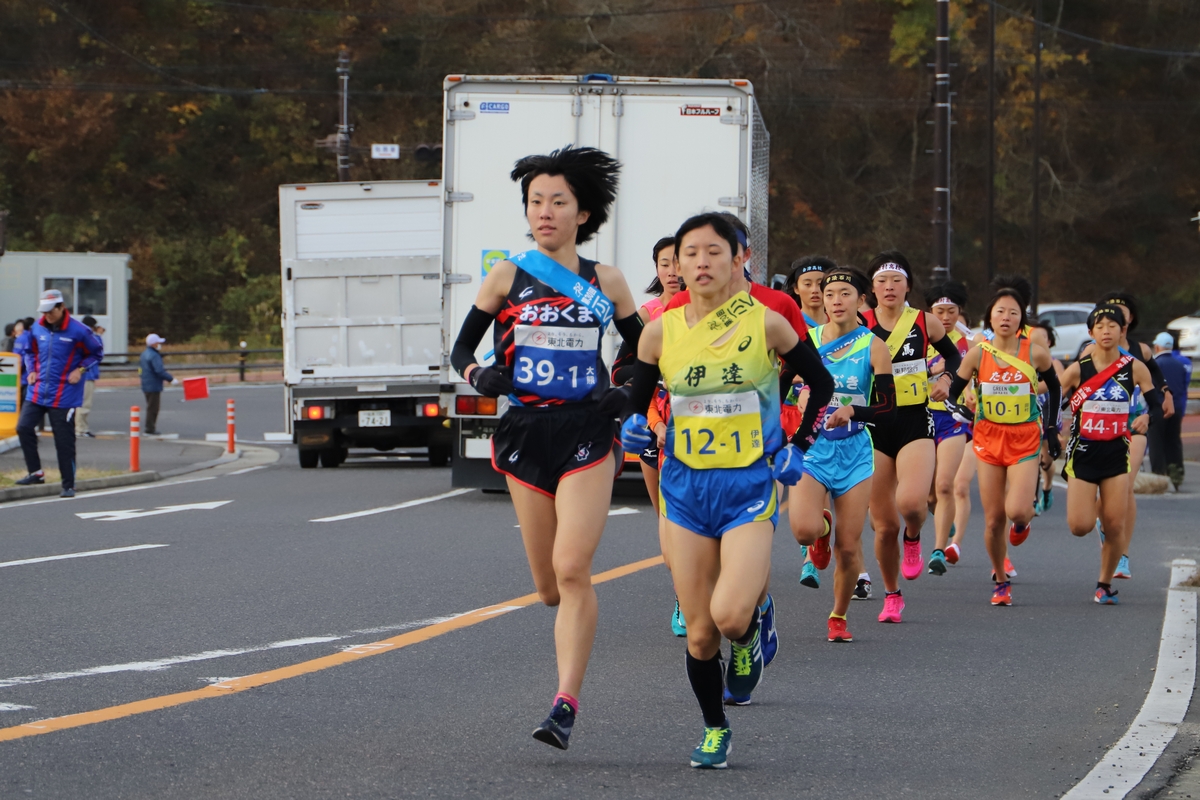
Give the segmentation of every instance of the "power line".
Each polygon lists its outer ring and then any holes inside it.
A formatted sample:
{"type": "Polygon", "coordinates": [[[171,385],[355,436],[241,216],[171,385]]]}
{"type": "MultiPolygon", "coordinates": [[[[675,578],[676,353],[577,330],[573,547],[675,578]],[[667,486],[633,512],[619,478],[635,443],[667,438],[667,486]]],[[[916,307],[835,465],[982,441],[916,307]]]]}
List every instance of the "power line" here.
{"type": "Polygon", "coordinates": [[[649,16],[717,10],[748,6],[767,5],[770,0],[747,0],[740,2],[632,11],[599,11],[588,13],[529,15],[453,15],[407,14],[368,12],[356,13],[337,10],[301,8],[239,2],[232,0],[192,0],[198,5],[225,7],[247,10],[349,18],[389,20],[398,19],[419,19],[453,21],[477,20],[482,21],[539,21],[561,19],[588,19],[608,17],[626,17],[649,16]]]}
{"type": "Polygon", "coordinates": [[[1069,37],[1118,50],[1140,54],[1177,58],[1193,58],[1200,57],[1200,50],[1190,51],[1171,51],[1152,48],[1146,48],[1111,42],[1082,34],[1042,21],[1037,20],[1032,16],[1007,7],[993,0],[985,0],[996,8],[1004,11],[1012,16],[1034,23],[1044,29],[1069,37]]]}

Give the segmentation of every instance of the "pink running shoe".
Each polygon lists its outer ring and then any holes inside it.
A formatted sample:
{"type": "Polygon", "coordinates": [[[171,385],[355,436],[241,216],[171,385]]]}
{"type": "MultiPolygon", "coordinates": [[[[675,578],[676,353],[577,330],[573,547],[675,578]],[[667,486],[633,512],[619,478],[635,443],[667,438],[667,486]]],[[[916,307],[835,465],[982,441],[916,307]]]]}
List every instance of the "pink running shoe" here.
{"type": "Polygon", "coordinates": [[[913,540],[903,537],[903,555],[901,567],[901,572],[906,580],[915,580],[923,573],[924,563],[919,539],[913,540]]]}
{"type": "Polygon", "coordinates": [[[883,609],[877,620],[882,623],[899,623],[902,621],[901,616],[905,606],[903,596],[898,592],[894,594],[886,594],[883,609]]]}

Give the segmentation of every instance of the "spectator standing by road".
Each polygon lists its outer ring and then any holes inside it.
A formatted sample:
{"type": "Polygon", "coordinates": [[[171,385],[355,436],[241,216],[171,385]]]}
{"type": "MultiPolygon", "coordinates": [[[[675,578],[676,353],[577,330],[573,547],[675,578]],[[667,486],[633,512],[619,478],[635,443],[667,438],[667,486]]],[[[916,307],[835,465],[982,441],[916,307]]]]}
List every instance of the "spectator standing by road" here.
{"type": "Polygon", "coordinates": [[[161,345],[167,341],[156,333],[152,333],[146,337],[146,348],[141,355],[139,370],[142,390],[146,399],[146,409],[144,427],[144,433],[148,435],[158,435],[157,423],[164,380],[176,384],[180,383],[165,369],[160,351],[161,345]]]}
{"type": "Polygon", "coordinates": [[[1160,420],[1148,430],[1151,468],[1154,473],[1169,476],[1176,489],[1181,485],[1184,475],[1182,440],[1182,421],[1186,411],[1188,387],[1191,375],[1191,364],[1186,364],[1174,351],[1174,338],[1170,333],[1162,332],[1157,335],[1153,343],[1155,358],[1174,400],[1176,413],[1170,417],[1160,420]]]}
{"type": "Polygon", "coordinates": [[[11,352],[16,338],[16,325],[21,323],[7,323],[4,329],[4,337],[0,344],[0,352],[11,352]]]}
{"type": "MultiPolygon", "coordinates": [[[[94,434],[90,431],[89,416],[92,405],[95,386],[99,376],[99,361],[88,369],[84,376],[84,389],[82,403],[75,415],[75,427],[76,437],[95,438],[94,434]]],[[[82,321],[99,339],[106,330],[97,324],[97,320],[89,315],[84,317],[82,321]]]]}
{"type": "Polygon", "coordinates": [[[88,369],[99,363],[103,356],[103,343],[83,322],[72,319],[64,306],[62,293],[56,289],[42,292],[39,310],[43,315],[29,330],[29,347],[23,356],[28,382],[28,388],[17,426],[17,431],[29,475],[15,483],[19,485],[43,484],[45,480],[38,451],[36,425],[46,414],[50,418],[62,482],[61,497],[74,497],[75,457],[74,413],[83,401],[83,378],[88,369]]]}

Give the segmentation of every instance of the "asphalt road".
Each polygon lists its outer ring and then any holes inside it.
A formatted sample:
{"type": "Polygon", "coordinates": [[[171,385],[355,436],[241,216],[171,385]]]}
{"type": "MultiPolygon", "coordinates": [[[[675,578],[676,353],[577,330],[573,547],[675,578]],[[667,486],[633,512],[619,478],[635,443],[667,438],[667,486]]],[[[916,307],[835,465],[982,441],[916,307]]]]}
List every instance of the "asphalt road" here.
{"type": "MultiPolygon", "coordinates": [[[[0,572],[0,740],[13,726],[196,690],[271,670],[285,670],[267,685],[136,714],[118,709],[112,719],[0,743],[0,796],[57,798],[530,797],[687,797],[714,790],[762,797],[1053,797],[1065,791],[1127,730],[1153,678],[1171,559],[1198,556],[1195,497],[1144,500],[1132,554],[1134,579],[1120,585],[1121,607],[1099,607],[1090,601],[1098,557],[1096,537],[1076,540],[1064,530],[1064,493],[1013,558],[1019,570],[1012,609],[993,609],[976,514],[962,562],[942,578],[926,575],[904,587],[908,608],[902,625],[878,625],[880,598],[850,607],[851,645],[829,645],[823,635],[831,593],[799,586],[800,553],[783,526],[776,539],[773,579],[782,649],[750,707],[734,709],[732,770],[703,774],[686,766],[703,726],[683,671],[683,642],[670,634],[671,588],[663,566],[645,568],[599,585],[600,627],[570,752],[563,753],[534,742],[528,733],[545,715],[554,690],[553,611],[520,599],[533,590],[507,497],[473,492],[387,512],[326,523],[314,520],[448,493],[450,472],[419,463],[351,462],[336,470],[300,470],[289,447],[280,461],[244,473],[250,460],[132,492],[4,506],[0,531],[0,562],[144,545],[168,546],[4,567],[0,572]],[[366,658],[321,669],[288,667],[421,629],[400,647],[356,650],[366,658]],[[508,608],[453,631],[440,619],[496,604],[508,608]],[[216,507],[137,517],[138,512],[197,502],[216,507]],[[114,520],[77,515],[121,511],[114,520]]],[[[611,517],[594,566],[597,573],[658,555],[651,506],[635,496],[613,503],[637,512],[611,517]]],[[[241,405],[270,407],[270,390],[233,389],[241,405]]],[[[163,430],[209,425],[185,406],[163,430]]]]}

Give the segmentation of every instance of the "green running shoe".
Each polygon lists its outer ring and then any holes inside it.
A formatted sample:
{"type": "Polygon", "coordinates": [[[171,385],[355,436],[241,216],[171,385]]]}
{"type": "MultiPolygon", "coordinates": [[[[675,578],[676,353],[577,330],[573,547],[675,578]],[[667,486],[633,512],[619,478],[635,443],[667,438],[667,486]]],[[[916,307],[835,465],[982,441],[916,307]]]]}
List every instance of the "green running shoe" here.
{"type": "Polygon", "coordinates": [[[716,728],[706,727],[703,742],[693,750],[690,763],[693,768],[708,769],[724,769],[728,767],[727,758],[732,749],[730,728],[716,728]]]}
{"type": "Polygon", "coordinates": [[[671,622],[672,631],[676,637],[686,637],[687,632],[685,619],[679,605],[678,599],[676,597],[674,610],[671,622]]]}
{"type": "Polygon", "coordinates": [[[731,658],[726,670],[726,686],[730,695],[735,698],[744,698],[746,702],[738,702],[739,705],[748,703],[751,694],[761,681],[764,665],[761,643],[761,626],[755,626],[753,637],[747,645],[731,642],[731,658]]]}
{"type": "Polygon", "coordinates": [[[928,565],[928,574],[943,575],[947,572],[947,564],[944,551],[940,549],[935,549],[931,555],[928,565]]]}
{"type": "Polygon", "coordinates": [[[820,588],[820,580],[819,573],[815,565],[810,561],[806,561],[802,567],[800,581],[801,585],[816,589],[820,588]]]}

